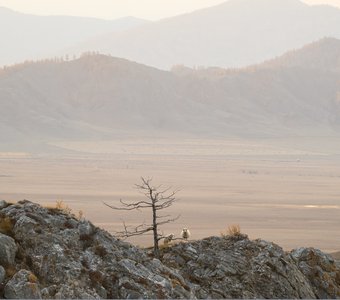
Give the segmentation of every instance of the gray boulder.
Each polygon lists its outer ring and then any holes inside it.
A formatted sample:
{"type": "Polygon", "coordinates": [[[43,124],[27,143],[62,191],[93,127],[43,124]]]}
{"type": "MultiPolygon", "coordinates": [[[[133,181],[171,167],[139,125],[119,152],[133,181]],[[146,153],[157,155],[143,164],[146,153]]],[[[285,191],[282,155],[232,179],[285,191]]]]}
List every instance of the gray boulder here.
{"type": "Polygon", "coordinates": [[[14,239],[8,236],[1,233],[0,234],[0,264],[4,266],[9,266],[14,265],[15,261],[16,251],[17,253],[17,247],[15,242],[14,239]]]}
{"type": "Polygon", "coordinates": [[[41,299],[41,295],[39,287],[37,278],[34,274],[29,271],[25,270],[21,270],[16,273],[13,277],[6,285],[4,291],[5,298],[10,299],[41,299]]]}

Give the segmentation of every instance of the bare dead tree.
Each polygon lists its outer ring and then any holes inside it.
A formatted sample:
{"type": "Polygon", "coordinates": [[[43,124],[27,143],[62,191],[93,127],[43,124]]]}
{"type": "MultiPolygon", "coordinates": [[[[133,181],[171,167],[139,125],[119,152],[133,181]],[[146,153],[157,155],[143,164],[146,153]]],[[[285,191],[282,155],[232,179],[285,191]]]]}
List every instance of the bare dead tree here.
{"type": "Polygon", "coordinates": [[[163,234],[159,232],[159,226],[176,221],[180,216],[173,218],[169,215],[160,215],[159,211],[169,208],[176,200],[175,196],[178,191],[174,191],[169,188],[165,188],[161,186],[152,186],[152,179],[146,179],[142,177],[141,179],[142,183],[134,185],[146,198],[146,200],[131,203],[127,203],[120,199],[120,207],[113,206],[106,203],[103,203],[112,209],[116,210],[129,211],[145,209],[150,209],[152,212],[152,223],[148,224],[144,223],[135,227],[128,227],[123,221],[124,231],[116,232],[115,235],[120,238],[126,238],[134,236],[146,234],[152,231],[154,243],[153,250],[155,258],[160,258],[159,241],[165,238],[163,234]]]}

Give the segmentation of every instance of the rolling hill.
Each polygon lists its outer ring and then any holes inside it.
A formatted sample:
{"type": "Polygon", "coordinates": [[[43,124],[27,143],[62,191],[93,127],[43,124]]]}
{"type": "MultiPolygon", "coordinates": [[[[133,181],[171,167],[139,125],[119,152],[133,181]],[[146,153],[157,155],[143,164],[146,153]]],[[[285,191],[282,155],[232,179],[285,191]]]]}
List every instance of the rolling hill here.
{"type": "Polygon", "coordinates": [[[1,101],[0,122],[0,136],[3,148],[6,144],[34,143],[38,141],[45,144],[52,140],[83,139],[110,139],[114,137],[151,135],[156,136],[172,135],[208,137],[214,136],[233,137],[261,137],[339,135],[340,119],[339,79],[340,75],[340,41],[335,39],[324,39],[317,42],[273,60],[253,67],[235,70],[229,70],[216,68],[202,69],[190,69],[180,66],[169,72],[125,60],[102,55],[87,55],[70,62],[46,61],[19,65],[0,71],[0,97],[1,101]],[[327,53],[319,49],[328,49],[327,53]]]}

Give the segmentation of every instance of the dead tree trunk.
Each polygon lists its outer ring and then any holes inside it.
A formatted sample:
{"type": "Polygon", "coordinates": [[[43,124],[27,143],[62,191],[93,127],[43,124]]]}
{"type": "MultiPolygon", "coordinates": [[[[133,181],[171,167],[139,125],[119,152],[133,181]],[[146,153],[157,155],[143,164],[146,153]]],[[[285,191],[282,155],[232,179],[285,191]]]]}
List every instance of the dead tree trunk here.
{"type": "Polygon", "coordinates": [[[160,257],[159,244],[158,225],[157,222],[157,213],[155,203],[155,201],[153,201],[152,209],[153,217],[153,229],[154,247],[154,255],[157,259],[158,258],[160,257]]]}
{"type": "Polygon", "coordinates": [[[136,186],[136,188],[148,199],[131,203],[126,203],[121,200],[120,199],[121,207],[118,207],[103,203],[107,206],[115,210],[121,210],[128,211],[144,209],[151,209],[152,213],[152,224],[142,224],[132,228],[127,227],[124,222],[124,230],[115,233],[116,236],[122,238],[128,238],[134,236],[146,234],[151,231],[153,235],[153,253],[156,258],[160,258],[159,241],[165,238],[163,235],[158,232],[159,226],[172,222],[173,222],[179,218],[179,215],[175,218],[169,218],[170,215],[160,216],[158,211],[168,208],[176,201],[175,197],[176,191],[169,192],[171,188],[163,188],[160,186],[155,187],[151,185],[151,179],[144,179],[142,176],[142,184],[136,186]]]}

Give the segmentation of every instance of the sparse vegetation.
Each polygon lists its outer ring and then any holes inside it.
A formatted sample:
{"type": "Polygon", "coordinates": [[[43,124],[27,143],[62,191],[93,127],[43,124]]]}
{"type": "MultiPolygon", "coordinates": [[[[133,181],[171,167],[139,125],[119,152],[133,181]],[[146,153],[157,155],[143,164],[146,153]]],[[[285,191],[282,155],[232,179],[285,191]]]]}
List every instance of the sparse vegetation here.
{"type": "Polygon", "coordinates": [[[236,225],[234,224],[228,227],[228,234],[231,236],[237,236],[241,235],[241,232],[240,225],[236,224],[236,225]]]}
{"type": "Polygon", "coordinates": [[[225,232],[221,232],[221,236],[224,237],[232,236],[233,237],[237,237],[242,235],[240,227],[241,226],[237,224],[233,224],[233,225],[228,226],[227,230],[225,232]]]}
{"type": "Polygon", "coordinates": [[[72,210],[72,209],[68,207],[69,206],[65,204],[63,200],[57,200],[56,203],[56,209],[60,210],[67,214],[71,214],[72,210]]]}
{"type": "MultiPolygon", "coordinates": [[[[83,211],[81,210],[79,210],[77,214],[73,213],[72,209],[62,200],[57,200],[54,206],[48,205],[44,206],[49,210],[49,212],[53,214],[61,212],[65,214],[69,215],[75,219],[79,221],[84,221],[85,219],[85,215],[83,211]]],[[[67,220],[65,223],[65,227],[68,228],[72,228],[75,226],[69,221],[71,220],[67,220]]]]}

